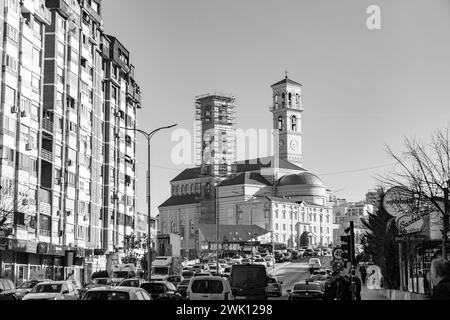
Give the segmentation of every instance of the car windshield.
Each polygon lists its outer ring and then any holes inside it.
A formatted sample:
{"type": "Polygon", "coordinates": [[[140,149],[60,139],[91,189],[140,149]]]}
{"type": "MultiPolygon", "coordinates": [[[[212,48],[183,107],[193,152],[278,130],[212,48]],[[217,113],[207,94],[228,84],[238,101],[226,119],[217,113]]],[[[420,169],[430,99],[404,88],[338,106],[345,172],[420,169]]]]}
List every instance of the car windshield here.
{"type": "Polygon", "coordinates": [[[132,280],[125,280],[120,283],[120,286],[131,287],[139,287],[139,280],[134,279],[132,280]]]}
{"type": "Polygon", "coordinates": [[[34,287],[37,283],[37,282],[32,281],[28,281],[21,284],[21,285],[16,288],[18,289],[30,289],[34,287]]]}
{"type": "Polygon", "coordinates": [[[57,293],[61,292],[62,284],[38,284],[40,285],[36,285],[32,290],[31,293],[57,293]]]}
{"type": "Polygon", "coordinates": [[[303,283],[299,283],[301,284],[295,284],[293,290],[294,291],[321,291],[321,287],[320,284],[314,283],[307,283],[309,284],[303,283]]]}
{"type": "Polygon", "coordinates": [[[182,272],[182,276],[184,277],[188,277],[193,275],[195,273],[192,271],[184,271],[186,272],[182,272]]]}
{"type": "Polygon", "coordinates": [[[191,289],[193,293],[201,293],[218,294],[222,292],[223,290],[223,286],[221,281],[217,280],[212,280],[200,279],[198,280],[194,280],[192,284],[191,289]]]}
{"type": "Polygon", "coordinates": [[[113,291],[94,291],[92,292],[88,292],[84,295],[83,300],[130,300],[129,294],[127,292],[113,291]]]}
{"type": "Polygon", "coordinates": [[[92,282],[93,284],[97,284],[104,285],[108,284],[108,279],[104,278],[96,278],[98,279],[93,279],[92,282]]]}
{"type": "Polygon", "coordinates": [[[147,283],[141,284],[141,288],[145,289],[148,292],[154,294],[164,293],[165,291],[165,285],[162,283],[155,283],[149,282],[151,283],[147,283]]]}

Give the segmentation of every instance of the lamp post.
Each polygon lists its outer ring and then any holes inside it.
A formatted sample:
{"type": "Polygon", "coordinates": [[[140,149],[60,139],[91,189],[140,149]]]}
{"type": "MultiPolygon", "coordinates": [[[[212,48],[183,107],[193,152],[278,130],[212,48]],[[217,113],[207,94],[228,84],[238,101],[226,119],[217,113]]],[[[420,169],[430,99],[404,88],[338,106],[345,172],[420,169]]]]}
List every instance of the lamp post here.
{"type": "Polygon", "coordinates": [[[151,139],[158,131],[165,129],[169,129],[178,125],[173,123],[173,125],[161,127],[154,130],[148,133],[140,129],[134,128],[121,128],[123,129],[135,131],[140,133],[144,135],[147,140],[148,167],[147,171],[147,194],[148,216],[148,255],[147,259],[148,275],[148,281],[152,280],[151,279],[151,256],[152,252],[151,243],[151,198],[150,191],[151,185],[150,181],[151,159],[150,145],[151,139]]]}

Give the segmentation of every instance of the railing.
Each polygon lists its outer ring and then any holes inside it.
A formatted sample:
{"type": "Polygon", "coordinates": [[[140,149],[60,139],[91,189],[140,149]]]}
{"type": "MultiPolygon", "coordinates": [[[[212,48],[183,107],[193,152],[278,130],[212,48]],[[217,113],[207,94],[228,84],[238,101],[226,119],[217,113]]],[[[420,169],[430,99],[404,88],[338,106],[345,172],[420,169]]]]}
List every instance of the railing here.
{"type": "Polygon", "coordinates": [[[53,153],[52,152],[45,149],[42,149],[41,152],[41,157],[44,161],[45,160],[49,162],[53,162],[54,161],[53,157],[53,153]]]}
{"type": "Polygon", "coordinates": [[[42,126],[43,124],[43,129],[51,133],[53,133],[53,130],[54,126],[53,122],[48,119],[43,119],[42,126]]]}
{"type": "Polygon", "coordinates": [[[52,231],[48,230],[39,229],[39,235],[42,236],[49,237],[51,236],[51,232],[52,231]]]}

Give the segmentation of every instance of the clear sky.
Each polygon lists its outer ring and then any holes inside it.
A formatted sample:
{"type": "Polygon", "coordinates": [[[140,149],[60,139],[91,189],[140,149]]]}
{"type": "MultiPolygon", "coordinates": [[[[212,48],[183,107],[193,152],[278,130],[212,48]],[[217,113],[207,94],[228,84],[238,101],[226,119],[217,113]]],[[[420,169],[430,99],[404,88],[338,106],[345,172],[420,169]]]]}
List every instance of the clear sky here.
{"type": "MultiPolygon", "coordinates": [[[[106,32],[116,36],[129,50],[143,94],[143,109],[138,112],[138,127],[149,131],[161,126],[178,123],[179,127],[193,131],[194,96],[214,90],[231,93],[237,97],[237,121],[240,128],[271,128],[272,116],[268,109],[273,98],[270,85],[282,79],[287,68],[290,78],[303,84],[303,167],[319,176],[330,189],[337,191],[337,196],[352,201],[362,200],[366,192],[376,184],[375,175],[390,169],[391,159],[385,154],[385,143],[400,151],[404,136],[415,136],[427,140],[432,132],[449,124],[450,104],[450,1],[446,0],[326,0],[185,0],[108,0],[103,2],[103,17],[106,32]],[[366,27],[367,7],[373,3],[381,8],[381,30],[371,30],[366,27]]],[[[157,208],[170,194],[169,181],[186,166],[177,166],[171,162],[171,151],[176,142],[171,142],[171,132],[160,132],[152,141],[152,216],[157,214],[157,208]]],[[[146,213],[146,145],[144,139],[138,139],[138,210],[146,213]]]]}

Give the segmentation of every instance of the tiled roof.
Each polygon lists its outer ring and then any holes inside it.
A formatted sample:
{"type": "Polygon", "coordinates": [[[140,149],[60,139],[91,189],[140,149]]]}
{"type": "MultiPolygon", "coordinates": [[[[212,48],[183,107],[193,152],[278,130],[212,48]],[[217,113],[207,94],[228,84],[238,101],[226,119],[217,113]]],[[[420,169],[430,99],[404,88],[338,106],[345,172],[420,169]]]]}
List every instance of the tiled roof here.
{"type": "Polygon", "coordinates": [[[257,173],[253,172],[243,172],[232,178],[223,181],[219,186],[224,186],[241,185],[245,184],[262,185],[260,184],[269,186],[272,184],[264,178],[264,177],[257,173]]]}
{"type": "MultiPolygon", "coordinates": [[[[264,229],[256,225],[251,226],[249,225],[219,225],[219,236],[218,238],[220,242],[228,241],[229,242],[233,242],[250,241],[250,232],[259,236],[269,233],[270,231],[264,229]]],[[[200,230],[208,242],[216,242],[216,224],[200,224],[199,226],[200,230]]]]}
{"type": "Polygon", "coordinates": [[[172,178],[171,182],[188,180],[193,179],[194,179],[200,176],[201,170],[200,172],[200,167],[195,167],[193,168],[189,168],[184,170],[173,179],[172,178]]]}
{"type": "Polygon", "coordinates": [[[272,85],[271,87],[276,86],[282,84],[290,84],[295,85],[302,86],[301,84],[290,79],[286,77],[284,79],[272,85]]]}
{"type": "MultiPolygon", "coordinates": [[[[275,168],[274,156],[269,157],[265,157],[254,159],[250,159],[236,162],[236,167],[237,173],[252,171],[256,171],[265,168],[275,168]]],[[[184,170],[173,179],[170,181],[172,182],[190,180],[195,179],[201,176],[201,171],[200,167],[195,167],[193,168],[189,168],[184,170]]],[[[279,158],[278,168],[285,169],[302,171],[306,171],[306,170],[287,161],[279,158]]]]}
{"type": "Polygon", "coordinates": [[[200,202],[197,196],[195,195],[184,195],[180,196],[172,196],[159,206],[159,208],[179,205],[192,204],[198,203],[200,202]]]}

